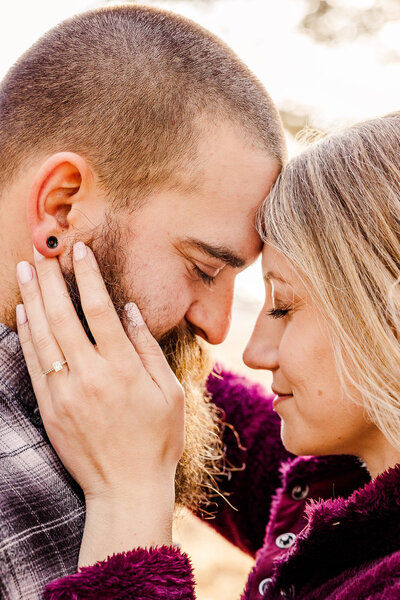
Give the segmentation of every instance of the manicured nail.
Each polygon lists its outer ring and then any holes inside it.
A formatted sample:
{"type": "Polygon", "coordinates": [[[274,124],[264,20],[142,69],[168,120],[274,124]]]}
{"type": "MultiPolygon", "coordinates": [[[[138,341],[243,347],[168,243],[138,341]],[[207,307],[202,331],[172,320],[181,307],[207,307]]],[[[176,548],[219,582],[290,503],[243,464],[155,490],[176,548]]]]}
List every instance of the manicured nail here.
{"type": "Polygon", "coordinates": [[[18,304],[16,307],[16,313],[17,323],[20,325],[24,325],[27,321],[27,317],[25,309],[23,304],[18,304]]]}
{"type": "Polygon", "coordinates": [[[75,261],[78,261],[82,259],[86,256],[87,252],[86,245],[82,242],[76,242],[73,247],[73,256],[75,261]]]}
{"type": "Polygon", "coordinates": [[[33,250],[35,261],[38,262],[44,259],[45,257],[40,253],[38,251],[35,246],[33,246],[33,250]]]}
{"type": "Polygon", "coordinates": [[[139,309],[135,303],[131,302],[132,303],[127,303],[124,308],[125,308],[126,313],[131,324],[135,326],[139,326],[144,324],[144,320],[139,309]]]}
{"type": "Polygon", "coordinates": [[[31,265],[26,261],[22,261],[17,264],[17,274],[19,281],[21,284],[25,284],[32,280],[33,277],[33,273],[31,265]]]}

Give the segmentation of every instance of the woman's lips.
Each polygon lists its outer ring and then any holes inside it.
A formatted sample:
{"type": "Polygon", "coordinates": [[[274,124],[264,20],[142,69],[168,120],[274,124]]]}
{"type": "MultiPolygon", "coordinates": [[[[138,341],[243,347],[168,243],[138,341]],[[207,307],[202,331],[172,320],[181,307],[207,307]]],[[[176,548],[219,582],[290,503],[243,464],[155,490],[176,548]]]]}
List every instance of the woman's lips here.
{"type": "Polygon", "coordinates": [[[273,400],[273,408],[275,411],[276,406],[282,402],[288,399],[293,397],[293,394],[276,394],[273,400]]]}

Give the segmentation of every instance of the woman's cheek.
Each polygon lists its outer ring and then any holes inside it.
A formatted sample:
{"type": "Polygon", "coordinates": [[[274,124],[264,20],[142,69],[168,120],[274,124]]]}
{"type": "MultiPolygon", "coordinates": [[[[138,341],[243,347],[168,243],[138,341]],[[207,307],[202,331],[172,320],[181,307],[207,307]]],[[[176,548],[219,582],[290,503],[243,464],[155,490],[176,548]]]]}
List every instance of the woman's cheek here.
{"type": "Polygon", "coordinates": [[[279,355],[279,362],[281,373],[289,384],[294,388],[307,378],[307,372],[310,366],[307,357],[308,349],[303,337],[298,334],[295,327],[287,327],[281,341],[279,355]]]}

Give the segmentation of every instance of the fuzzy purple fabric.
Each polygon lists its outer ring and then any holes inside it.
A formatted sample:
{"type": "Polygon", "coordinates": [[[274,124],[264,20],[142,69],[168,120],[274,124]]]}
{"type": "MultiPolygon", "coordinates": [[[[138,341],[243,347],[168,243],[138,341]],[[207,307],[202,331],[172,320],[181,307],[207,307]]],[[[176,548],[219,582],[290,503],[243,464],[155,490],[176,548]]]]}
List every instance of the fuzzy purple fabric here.
{"type": "Polygon", "coordinates": [[[175,548],[164,546],[147,550],[140,548],[130,552],[115,554],[106,561],[98,562],[94,566],[81,568],[78,573],[59,579],[47,585],[44,595],[44,600],[79,600],[83,599],[92,600],[151,600],[194,600],[194,582],[190,562],[187,556],[175,548]]]}
{"type": "Polygon", "coordinates": [[[400,464],[379,475],[376,479],[357,490],[347,499],[339,498],[310,503],[307,507],[308,524],[287,554],[275,562],[275,573],[266,597],[271,599],[282,598],[282,590],[290,597],[312,600],[323,598],[331,600],[357,598],[385,598],[389,600],[400,598],[400,464]]]}
{"type": "MultiPolygon", "coordinates": [[[[282,448],[279,419],[272,409],[272,403],[261,387],[231,373],[223,372],[210,378],[208,387],[214,401],[224,412],[226,422],[231,424],[239,435],[240,443],[230,427],[226,427],[224,437],[227,461],[239,468],[221,482],[221,487],[237,510],[220,500],[216,501],[216,518],[209,523],[228,539],[251,554],[257,553],[256,564],[241,600],[279,600],[286,598],[309,600],[400,600],[400,466],[389,470],[371,482],[365,468],[353,457],[293,457],[282,448]],[[295,541],[290,549],[277,549],[277,536],[288,531],[296,533],[295,541]],[[293,496],[295,489],[305,490],[304,499],[293,496]],[[267,582],[261,595],[259,584],[263,581],[267,582]]],[[[50,584],[46,588],[45,600],[117,599],[148,600],[169,599],[195,600],[193,577],[189,561],[179,550],[164,547],[148,551],[141,549],[119,555],[50,584]]]]}
{"type": "Polygon", "coordinates": [[[286,554],[287,550],[277,548],[276,541],[280,535],[290,532],[298,536],[307,525],[307,505],[314,500],[339,496],[346,498],[353,492],[356,487],[360,487],[370,480],[369,474],[357,458],[346,456],[327,456],[325,457],[298,457],[283,464],[280,469],[282,476],[282,485],[277,491],[272,501],[271,510],[262,548],[257,553],[256,565],[250,574],[245,591],[244,598],[259,598],[259,586],[262,581],[272,577],[276,560],[286,554]],[[292,491],[299,489],[308,491],[304,498],[294,500],[292,491]]]}

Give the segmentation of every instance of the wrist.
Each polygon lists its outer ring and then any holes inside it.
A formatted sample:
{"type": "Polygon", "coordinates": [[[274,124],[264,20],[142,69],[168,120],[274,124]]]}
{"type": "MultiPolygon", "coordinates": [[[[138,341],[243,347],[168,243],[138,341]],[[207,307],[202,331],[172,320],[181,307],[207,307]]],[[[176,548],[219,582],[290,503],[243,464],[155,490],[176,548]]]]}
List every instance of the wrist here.
{"type": "Polygon", "coordinates": [[[82,486],[86,502],[99,502],[103,501],[112,504],[136,502],[146,502],[154,495],[160,494],[164,496],[174,497],[175,493],[175,481],[176,469],[167,471],[163,469],[160,473],[154,469],[149,469],[146,473],[136,474],[128,480],[117,473],[113,473],[113,477],[92,479],[90,486],[82,486]]]}
{"type": "Polygon", "coordinates": [[[174,491],[172,487],[162,488],[155,486],[149,489],[110,489],[101,494],[87,498],[86,507],[86,520],[79,561],[79,566],[85,566],[104,559],[113,554],[128,551],[138,547],[147,548],[154,546],[172,545],[172,527],[174,507],[174,491]]]}
{"type": "Polygon", "coordinates": [[[126,484],[111,484],[103,485],[84,490],[86,507],[107,507],[117,509],[118,507],[128,510],[133,505],[137,507],[144,506],[153,505],[158,502],[160,506],[163,505],[173,507],[175,500],[175,476],[162,480],[158,478],[154,478],[149,482],[138,482],[126,484]]]}

